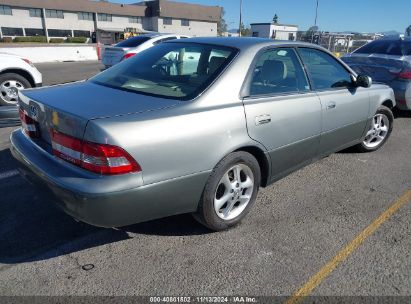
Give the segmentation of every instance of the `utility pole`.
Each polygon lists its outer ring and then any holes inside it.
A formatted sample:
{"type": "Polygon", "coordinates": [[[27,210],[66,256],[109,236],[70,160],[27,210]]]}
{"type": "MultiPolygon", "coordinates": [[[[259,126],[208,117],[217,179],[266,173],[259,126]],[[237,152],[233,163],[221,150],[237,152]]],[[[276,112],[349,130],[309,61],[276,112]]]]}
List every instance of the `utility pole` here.
{"type": "MultiPolygon", "coordinates": [[[[315,21],[314,25],[316,28],[317,24],[318,14],[319,0],[316,0],[316,8],[315,21]]],[[[312,36],[311,43],[313,43],[314,33],[314,32],[313,30],[312,36]]]]}
{"type": "Polygon", "coordinates": [[[239,28],[239,37],[241,37],[242,23],[242,8],[243,0],[240,0],[240,13],[239,28]]]}

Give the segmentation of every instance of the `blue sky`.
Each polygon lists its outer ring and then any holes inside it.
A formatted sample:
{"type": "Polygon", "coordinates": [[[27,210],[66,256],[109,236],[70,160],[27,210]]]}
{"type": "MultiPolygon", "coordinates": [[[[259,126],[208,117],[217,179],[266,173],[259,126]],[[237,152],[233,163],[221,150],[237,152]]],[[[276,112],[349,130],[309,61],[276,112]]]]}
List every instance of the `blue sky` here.
{"type": "MultiPolygon", "coordinates": [[[[336,31],[379,32],[394,30],[403,33],[406,27],[411,24],[411,0],[320,0],[318,24],[321,30],[336,31]]],[[[282,23],[299,25],[300,30],[304,30],[314,24],[315,14],[315,6],[316,0],[243,0],[243,18],[245,24],[256,22],[270,22],[276,12],[279,17],[279,22],[282,23]]],[[[216,5],[224,7],[226,14],[225,19],[230,28],[238,28],[239,0],[179,0],[177,1],[211,5],[216,5]]],[[[134,3],[139,0],[109,0],[113,2],[124,3],[134,3]]]]}

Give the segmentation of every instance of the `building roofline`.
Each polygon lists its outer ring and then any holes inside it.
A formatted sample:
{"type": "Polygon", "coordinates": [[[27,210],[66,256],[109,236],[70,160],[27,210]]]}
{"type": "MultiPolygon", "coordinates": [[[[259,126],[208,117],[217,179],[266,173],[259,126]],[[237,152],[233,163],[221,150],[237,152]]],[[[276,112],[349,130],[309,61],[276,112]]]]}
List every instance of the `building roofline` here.
{"type": "Polygon", "coordinates": [[[285,24],[273,23],[252,23],[249,25],[269,25],[282,26],[297,27],[298,29],[298,25],[285,24]]]}
{"type": "Polygon", "coordinates": [[[103,13],[124,16],[149,17],[169,17],[179,19],[185,19],[212,22],[216,22],[220,21],[222,8],[218,6],[210,6],[163,0],[157,0],[140,2],[132,4],[120,4],[102,1],[80,0],[1,0],[1,5],[8,5],[13,7],[28,8],[40,8],[60,10],[74,12],[80,12],[103,13]]]}

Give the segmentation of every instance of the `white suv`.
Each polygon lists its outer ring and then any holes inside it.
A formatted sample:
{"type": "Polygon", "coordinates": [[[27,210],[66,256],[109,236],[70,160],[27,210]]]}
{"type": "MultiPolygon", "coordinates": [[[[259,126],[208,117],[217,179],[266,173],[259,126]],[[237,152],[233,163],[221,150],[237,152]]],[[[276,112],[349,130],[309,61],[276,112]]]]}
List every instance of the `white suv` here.
{"type": "Polygon", "coordinates": [[[0,105],[17,105],[18,91],[27,88],[38,87],[42,85],[42,75],[37,69],[29,60],[12,54],[0,53],[0,105]]]}

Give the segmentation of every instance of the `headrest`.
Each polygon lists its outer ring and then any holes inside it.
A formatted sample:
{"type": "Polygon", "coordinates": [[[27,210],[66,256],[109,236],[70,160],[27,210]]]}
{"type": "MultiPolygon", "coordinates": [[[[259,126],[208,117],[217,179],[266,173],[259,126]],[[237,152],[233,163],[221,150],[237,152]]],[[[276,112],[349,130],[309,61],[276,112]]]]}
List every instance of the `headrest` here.
{"type": "Polygon", "coordinates": [[[213,74],[226,60],[226,58],[224,57],[212,56],[209,63],[209,74],[213,74]]]}
{"type": "Polygon", "coordinates": [[[262,67],[261,76],[263,81],[271,83],[281,81],[285,79],[287,75],[287,69],[285,64],[283,61],[275,60],[266,60],[263,65],[262,67]]]}

